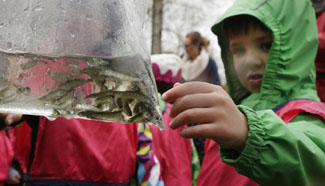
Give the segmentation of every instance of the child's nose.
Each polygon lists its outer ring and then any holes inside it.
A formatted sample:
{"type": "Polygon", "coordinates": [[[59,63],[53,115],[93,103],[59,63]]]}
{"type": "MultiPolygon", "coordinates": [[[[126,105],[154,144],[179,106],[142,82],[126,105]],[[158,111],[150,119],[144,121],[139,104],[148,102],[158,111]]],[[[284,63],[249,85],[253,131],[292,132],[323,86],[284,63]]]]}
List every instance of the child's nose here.
{"type": "Polygon", "coordinates": [[[251,68],[259,68],[263,66],[263,59],[262,57],[258,52],[254,51],[250,51],[248,52],[247,53],[246,60],[246,64],[251,68]]]}

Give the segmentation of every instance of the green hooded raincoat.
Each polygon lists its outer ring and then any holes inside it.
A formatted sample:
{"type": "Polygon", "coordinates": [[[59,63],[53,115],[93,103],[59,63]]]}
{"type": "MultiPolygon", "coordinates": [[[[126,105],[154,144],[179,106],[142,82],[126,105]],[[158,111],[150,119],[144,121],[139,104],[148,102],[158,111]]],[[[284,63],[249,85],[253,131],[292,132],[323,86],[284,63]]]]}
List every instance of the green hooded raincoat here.
{"type": "Polygon", "coordinates": [[[212,30],[218,37],[225,68],[229,93],[240,109],[247,117],[249,128],[248,138],[244,149],[236,160],[231,157],[231,150],[221,149],[220,153],[223,161],[233,166],[239,173],[247,176],[262,185],[316,185],[325,184],[325,124],[320,118],[307,114],[301,114],[288,124],[284,123],[271,109],[280,104],[293,99],[304,99],[319,100],[316,94],[315,83],[315,73],[314,60],[317,50],[317,30],[315,13],[309,0],[237,0],[231,8],[221,17],[217,21],[212,30]],[[222,26],[224,20],[235,15],[249,15],[258,19],[266,25],[273,33],[273,42],[268,58],[260,93],[248,94],[247,90],[242,87],[237,77],[232,64],[232,59],[227,38],[224,36],[222,26]]]}

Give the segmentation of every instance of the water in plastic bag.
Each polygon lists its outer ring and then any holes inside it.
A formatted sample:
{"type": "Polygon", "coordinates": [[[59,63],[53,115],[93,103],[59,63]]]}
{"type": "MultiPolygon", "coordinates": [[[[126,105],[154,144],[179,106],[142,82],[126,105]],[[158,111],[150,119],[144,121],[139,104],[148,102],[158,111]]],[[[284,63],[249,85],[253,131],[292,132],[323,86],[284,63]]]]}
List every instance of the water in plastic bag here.
{"type": "Polygon", "coordinates": [[[134,5],[129,1],[105,0],[94,1],[80,0],[58,1],[60,0],[24,1],[13,0],[0,2],[0,68],[0,112],[45,116],[50,119],[54,119],[58,117],[92,119],[106,121],[115,121],[123,123],[129,123],[144,122],[155,125],[162,129],[164,128],[157,95],[157,91],[151,69],[150,57],[146,49],[141,33],[141,24],[134,10],[134,5]]]}

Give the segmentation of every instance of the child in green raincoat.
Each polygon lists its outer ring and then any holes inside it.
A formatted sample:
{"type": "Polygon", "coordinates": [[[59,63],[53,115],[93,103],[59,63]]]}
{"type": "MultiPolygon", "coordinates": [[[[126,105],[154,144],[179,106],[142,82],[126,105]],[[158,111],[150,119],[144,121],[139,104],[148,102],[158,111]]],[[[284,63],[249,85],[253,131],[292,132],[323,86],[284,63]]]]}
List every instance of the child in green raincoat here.
{"type": "Polygon", "coordinates": [[[174,118],[170,124],[171,128],[175,129],[190,123],[200,123],[200,125],[186,128],[179,132],[181,136],[189,138],[209,138],[215,141],[220,147],[220,157],[224,162],[233,166],[239,173],[248,177],[261,185],[320,185],[325,183],[324,177],[325,173],[325,106],[319,100],[316,93],[314,60],[317,49],[317,30],[315,13],[309,0],[237,0],[231,8],[221,17],[217,21],[211,30],[217,35],[226,72],[229,95],[220,86],[199,82],[177,84],[163,95],[163,99],[168,102],[174,102],[169,115],[174,118]]]}

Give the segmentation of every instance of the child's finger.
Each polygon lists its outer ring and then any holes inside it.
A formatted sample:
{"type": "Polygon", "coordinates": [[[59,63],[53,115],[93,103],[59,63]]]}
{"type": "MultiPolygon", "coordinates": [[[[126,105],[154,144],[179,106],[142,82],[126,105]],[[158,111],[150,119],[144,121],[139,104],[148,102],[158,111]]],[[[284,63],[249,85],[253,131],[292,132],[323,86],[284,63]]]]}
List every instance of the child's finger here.
{"type": "Polygon", "coordinates": [[[170,102],[175,100],[186,95],[198,93],[207,93],[213,91],[216,86],[208,83],[202,82],[189,82],[185,83],[178,85],[164,93],[162,96],[163,100],[167,102],[170,102]]]}
{"type": "Polygon", "coordinates": [[[20,114],[8,114],[5,120],[6,124],[9,125],[10,125],[15,122],[20,120],[22,117],[22,115],[20,114]]]}
{"type": "Polygon", "coordinates": [[[1,122],[5,124],[6,125],[10,125],[15,122],[20,120],[22,117],[22,115],[20,114],[12,114],[4,113],[0,113],[0,116],[1,122]]]}
{"type": "Polygon", "coordinates": [[[219,124],[213,123],[204,123],[206,124],[201,124],[185,128],[179,132],[180,135],[185,138],[209,138],[217,142],[221,146],[227,147],[227,145],[231,140],[226,138],[228,137],[225,131],[219,124]]]}
{"type": "Polygon", "coordinates": [[[212,108],[192,108],[194,109],[189,109],[183,112],[178,115],[171,121],[170,126],[172,129],[176,129],[182,126],[192,123],[207,123],[211,122],[214,118],[214,109],[212,108]]]}
{"type": "Polygon", "coordinates": [[[5,119],[7,117],[8,113],[0,113],[0,118],[5,119]]]}
{"type": "Polygon", "coordinates": [[[217,101],[216,100],[218,97],[214,94],[216,93],[200,93],[196,94],[186,95],[184,97],[180,98],[174,103],[172,108],[171,109],[169,114],[172,118],[177,116],[177,115],[185,110],[193,108],[206,108],[213,107],[217,101]]]}
{"type": "Polygon", "coordinates": [[[197,125],[189,127],[182,129],[179,133],[182,137],[187,138],[207,138],[207,135],[211,132],[209,131],[214,130],[214,127],[210,124],[199,124],[201,125],[197,125]]]}
{"type": "Polygon", "coordinates": [[[14,180],[12,180],[14,184],[17,184],[21,181],[18,180],[20,180],[20,176],[16,176],[16,177],[12,179],[14,180]]]}

